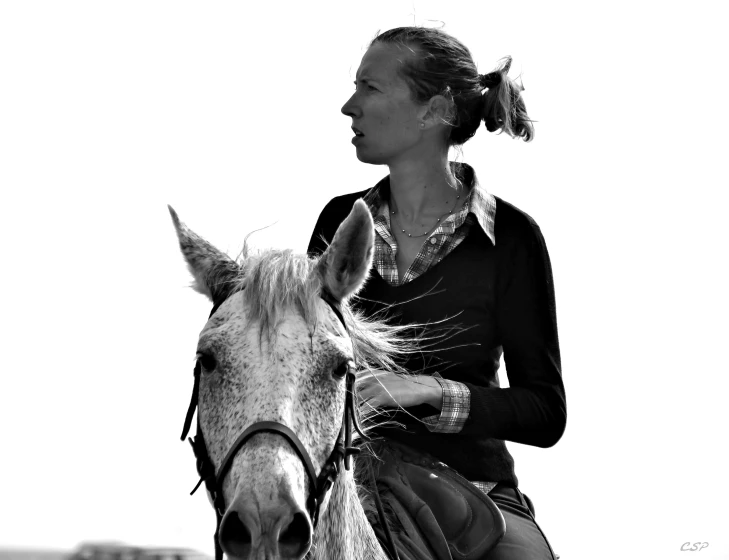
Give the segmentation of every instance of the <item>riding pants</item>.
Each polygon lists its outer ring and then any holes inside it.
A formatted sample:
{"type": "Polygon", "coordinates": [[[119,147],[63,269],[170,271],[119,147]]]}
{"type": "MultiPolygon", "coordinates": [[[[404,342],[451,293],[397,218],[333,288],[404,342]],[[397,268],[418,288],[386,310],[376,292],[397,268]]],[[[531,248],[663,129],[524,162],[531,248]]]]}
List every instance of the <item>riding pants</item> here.
{"type": "Polygon", "coordinates": [[[500,510],[505,520],[506,532],[495,548],[491,550],[484,560],[554,560],[558,558],[554,553],[534,517],[533,508],[519,489],[507,484],[499,483],[488,494],[500,510]]]}

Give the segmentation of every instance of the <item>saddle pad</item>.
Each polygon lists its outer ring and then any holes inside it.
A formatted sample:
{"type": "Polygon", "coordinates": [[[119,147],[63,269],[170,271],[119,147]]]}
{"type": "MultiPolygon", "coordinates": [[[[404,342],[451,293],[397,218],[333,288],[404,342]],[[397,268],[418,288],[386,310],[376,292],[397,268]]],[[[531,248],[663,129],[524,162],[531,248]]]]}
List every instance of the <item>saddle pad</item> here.
{"type": "Polygon", "coordinates": [[[410,519],[402,525],[406,530],[409,523],[418,527],[419,533],[415,540],[424,540],[429,546],[433,558],[439,560],[481,560],[499,542],[505,533],[505,521],[499,509],[490,498],[448,466],[427,455],[399,443],[390,442],[378,449],[377,454],[382,461],[376,470],[376,478],[379,486],[390,493],[397,503],[389,503],[400,520],[405,513],[410,519]]]}

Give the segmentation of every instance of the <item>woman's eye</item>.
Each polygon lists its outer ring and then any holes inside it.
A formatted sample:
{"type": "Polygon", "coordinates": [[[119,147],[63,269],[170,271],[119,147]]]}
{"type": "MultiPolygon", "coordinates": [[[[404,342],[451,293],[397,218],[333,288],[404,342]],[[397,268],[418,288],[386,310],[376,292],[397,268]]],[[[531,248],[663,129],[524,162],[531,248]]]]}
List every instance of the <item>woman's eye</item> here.
{"type": "Polygon", "coordinates": [[[200,353],[198,356],[198,360],[203,369],[209,372],[214,370],[217,364],[214,356],[210,353],[200,353]]]}
{"type": "MultiPolygon", "coordinates": [[[[371,91],[379,91],[378,89],[370,84],[366,83],[363,83],[364,86],[366,90],[371,91]]],[[[358,86],[357,82],[354,82],[355,90],[356,91],[359,89],[358,86]]]]}

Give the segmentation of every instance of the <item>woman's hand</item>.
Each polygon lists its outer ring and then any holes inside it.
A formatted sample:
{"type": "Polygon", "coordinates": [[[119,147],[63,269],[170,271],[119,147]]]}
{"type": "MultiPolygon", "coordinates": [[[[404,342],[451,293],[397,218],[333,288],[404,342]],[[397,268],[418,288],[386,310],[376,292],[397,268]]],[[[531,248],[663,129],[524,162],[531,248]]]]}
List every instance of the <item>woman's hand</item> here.
{"type": "Polygon", "coordinates": [[[423,375],[411,376],[405,376],[379,370],[370,370],[357,379],[357,384],[360,401],[374,408],[394,408],[400,406],[405,408],[421,404],[429,404],[440,410],[442,406],[442,388],[435,378],[423,375]]]}

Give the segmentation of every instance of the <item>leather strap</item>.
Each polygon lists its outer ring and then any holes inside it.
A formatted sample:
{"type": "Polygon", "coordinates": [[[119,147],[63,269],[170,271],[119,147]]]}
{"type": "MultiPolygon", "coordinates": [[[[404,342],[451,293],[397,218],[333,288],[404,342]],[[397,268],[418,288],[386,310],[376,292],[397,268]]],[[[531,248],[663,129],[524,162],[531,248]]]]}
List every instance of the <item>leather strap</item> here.
{"type": "Polygon", "coordinates": [[[292,430],[283,424],[270,421],[261,421],[251,425],[239,436],[228,452],[215,479],[216,492],[222,496],[222,483],[237,453],[247,440],[258,433],[267,432],[276,433],[286,438],[294,449],[304,465],[310,480],[309,513],[314,521],[318,517],[319,495],[316,472],[312,462],[302,443],[292,430]]]}
{"type": "Polygon", "coordinates": [[[224,478],[233,461],[234,458],[240,448],[250,437],[260,432],[272,432],[284,436],[290,443],[299,456],[306,468],[312,487],[316,488],[316,475],[314,467],[310,458],[299,439],[292,430],[283,424],[277,422],[267,421],[262,421],[249,426],[238,438],[230,449],[222,463],[221,467],[216,477],[216,485],[220,488],[224,478]]]}

